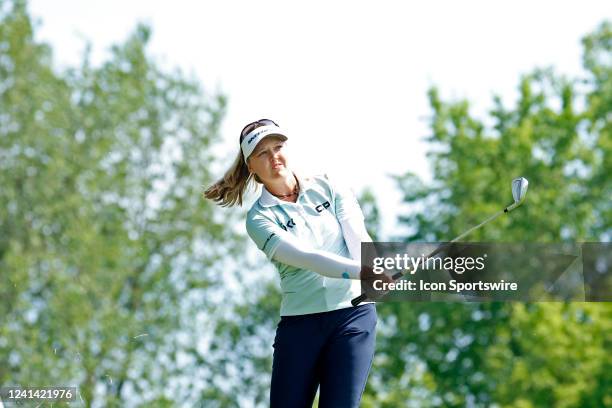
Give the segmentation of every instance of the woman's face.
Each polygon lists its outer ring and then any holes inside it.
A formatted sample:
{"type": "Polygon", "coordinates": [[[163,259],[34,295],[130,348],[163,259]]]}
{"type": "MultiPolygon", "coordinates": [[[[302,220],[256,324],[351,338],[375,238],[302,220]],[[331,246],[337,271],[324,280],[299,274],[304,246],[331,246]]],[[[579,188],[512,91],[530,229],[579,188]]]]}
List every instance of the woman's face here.
{"type": "Polygon", "coordinates": [[[285,141],[273,136],[263,138],[248,159],[248,166],[250,171],[258,176],[261,181],[265,182],[286,177],[290,172],[287,166],[287,158],[285,150],[285,141]]]}

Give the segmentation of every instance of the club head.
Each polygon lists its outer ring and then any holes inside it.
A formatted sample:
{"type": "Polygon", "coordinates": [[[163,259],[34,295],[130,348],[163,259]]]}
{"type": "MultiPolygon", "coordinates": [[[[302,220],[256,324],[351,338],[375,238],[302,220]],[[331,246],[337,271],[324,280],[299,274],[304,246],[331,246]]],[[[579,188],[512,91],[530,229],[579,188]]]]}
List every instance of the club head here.
{"type": "Polygon", "coordinates": [[[512,193],[515,204],[520,204],[525,198],[528,187],[528,181],[525,177],[520,177],[512,180],[512,193]]]}

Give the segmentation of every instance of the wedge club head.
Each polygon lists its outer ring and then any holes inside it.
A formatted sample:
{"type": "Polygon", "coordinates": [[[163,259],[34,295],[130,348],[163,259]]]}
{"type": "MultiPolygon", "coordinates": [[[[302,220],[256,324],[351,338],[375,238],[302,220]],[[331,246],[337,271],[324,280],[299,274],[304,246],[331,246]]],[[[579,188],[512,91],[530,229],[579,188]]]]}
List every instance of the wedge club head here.
{"type": "Polygon", "coordinates": [[[528,187],[528,181],[525,177],[520,177],[512,180],[512,193],[515,204],[519,204],[523,202],[525,198],[528,187]]]}

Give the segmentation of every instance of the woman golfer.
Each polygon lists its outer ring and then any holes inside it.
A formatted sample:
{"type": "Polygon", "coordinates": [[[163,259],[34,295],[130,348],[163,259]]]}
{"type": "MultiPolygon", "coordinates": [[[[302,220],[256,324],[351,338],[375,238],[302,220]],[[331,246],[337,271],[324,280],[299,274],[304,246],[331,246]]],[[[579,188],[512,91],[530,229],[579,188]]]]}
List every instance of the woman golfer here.
{"type": "MultiPolygon", "coordinates": [[[[364,389],[374,353],[377,316],[374,304],[366,303],[353,307],[349,301],[361,293],[360,276],[366,280],[373,276],[370,268],[360,267],[360,243],[371,240],[366,231],[362,212],[353,194],[325,176],[304,177],[291,170],[285,148],[287,133],[271,120],[263,119],[246,125],[240,135],[240,153],[224,177],[205,192],[205,197],[214,200],[223,206],[242,205],[243,194],[253,180],[263,185],[261,195],[248,212],[246,222],[247,232],[257,246],[276,267],[280,275],[282,292],[281,319],[277,327],[274,348],[270,401],[272,407],[311,407],[318,387],[320,387],[319,407],[358,407],[364,389]]],[[[392,280],[384,274],[375,277],[386,282],[392,280]]]]}

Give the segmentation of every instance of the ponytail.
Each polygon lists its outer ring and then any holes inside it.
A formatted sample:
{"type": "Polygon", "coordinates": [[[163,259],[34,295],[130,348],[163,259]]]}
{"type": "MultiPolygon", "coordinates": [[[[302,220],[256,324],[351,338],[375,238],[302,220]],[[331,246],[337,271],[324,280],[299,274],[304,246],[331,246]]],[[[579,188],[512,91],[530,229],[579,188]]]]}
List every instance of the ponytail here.
{"type": "Polygon", "coordinates": [[[204,197],[211,200],[224,207],[233,206],[237,204],[241,206],[243,202],[243,197],[247,189],[253,184],[253,180],[258,178],[250,173],[241,152],[239,152],[232,166],[221,179],[208,188],[204,193],[204,197]]]}

